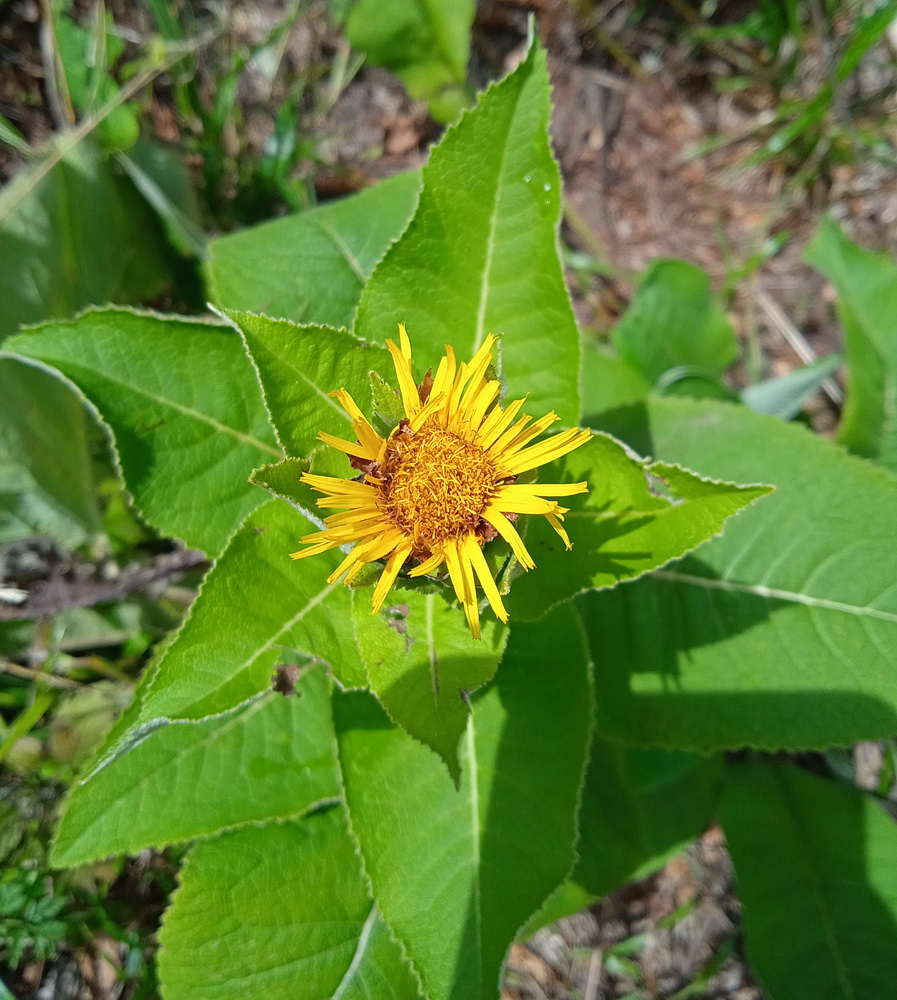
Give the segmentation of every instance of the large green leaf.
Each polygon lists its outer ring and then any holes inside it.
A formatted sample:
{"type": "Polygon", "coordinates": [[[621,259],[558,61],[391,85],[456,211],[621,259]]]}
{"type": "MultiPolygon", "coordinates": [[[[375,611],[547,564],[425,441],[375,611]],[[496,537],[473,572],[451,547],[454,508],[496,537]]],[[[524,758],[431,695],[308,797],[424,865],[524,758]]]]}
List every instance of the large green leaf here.
{"type": "Polygon", "coordinates": [[[159,292],[167,279],[161,230],[152,213],[127,180],[117,177],[90,142],[83,139],[48,171],[43,161],[20,172],[0,195],[0,332],[0,340],[23,324],[67,316],[89,305],[102,305],[110,301],[135,302],[159,292]]]}
{"type": "Polygon", "coordinates": [[[848,240],[834,221],[825,220],[806,251],[807,260],[824,274],[836,288],[838,310],[845,331],[845,350],[848,369],[848,392],[838,438],[856,453],[876,460],[893,472],[897,472],[897,267],[889,254],[863,251],[848,240]]]}
{"type": "Polygon", "coordinates": [[[278,438],[288,455],[305,457],[321,446],[317,436],[320,431],[354,439],[351,419],[329,393],[342,388],[347,389],[361,408],[370,416],[370,372],[390,367],[388,352],[382,347],[362,343],[346,331],[323,326],[298,325],[286,320],[275,320],[249,313],[224,311],[242,333],[257,370],[273,425],[278,438]]]}
{"type": "Polygon", "coordinates": [[[482,94],[478,108],[464,114],[433,151],[423,171],[424,186],[416,214],[400,240],[388,251],[362,292],[355,333],[372,342],[392,335],[397,322],[405,322],[423,371],[437,362],[444,344],[452,344],[461,360],[467,360],[489,332],[505,335],[501,350],[502,370],[511,398],[530,394],[529,411],[537,415],[554,408],[568,425],[579,420],[579,338],[557,251],[557,228],[560,212],[560,177],[547,140],[550,99],[544,52],[533,42],[525,59],[512,74],[482,94]]]}
{"type": "Polygon", "coordinates": [[[10,339],[5,346],[13,353],[57,370],[78,387],[108,429],[124,481],[142,514],[153,527],[212,555],[219,553],[237,524],[264,499],[264,494],[246,482],[253,468],[280,455],[253,370],[234,331],[207,323],[109,309],[90,311],[73,321],[48,323],[10,339]]]}
{"type": "MultiPolygon", "coordinates": [[[[384,181],[362,192],[303,213],[268,223],[211,241],[208,271],[211,300],[220,307],[264,313],[298,322],[350,327],[361,290],[378,260],[401,233],[415,208],[421,176],[415,171],[384,181]]],[[[395,330],[395,319],[388,328],[395,330]]]]}
{"type": "Polygon", "coordinates": [[[570,879],[597,897],[605,894],[629,881],[641,878],[660,867],[673,853],[702,833],[712,821],[721,789],[722,759],[654,748],[628,748],[596,736],[593,741],[580,812],[579,859],[570,879]]]}
{"type": "Polygon", "coordinates": [[[822,779],[785,764],[769,763],[729,766],[721,816],[736,873],[738,895],[743,904],[745,939],[751,966],[770,995],[778,1000],[892,1000],[897,986],[897,822],[858,789],[822,779]]]}
{"type": "Polygon", "coordinates": [[[271,694],[227,716],[196,723],[171,724],[153,733],[130,753],[99,770],[90,781],[73,786],[54,845],[53,864],[71,866],[107,856],[203,837],[245,824],[300,816],[316,803],[339,794],[333,757],[328,684],[324,670],[316,667],[301,677],[293,697],[271,694]]]}
{"type": "Polygon", "coordinates": [[[418,988],[384,922],[368,897],[342,810],[332,809],[292,822],[240,830],[200,844],[191,851],[160,934],[159,974],[166,1000],[319,1000],[419,1000],[418,988]]]}
{"type": "Polygon", "coordinates": [[[638,291],[629,308],[614,329],[612,340],[623,361],[642,373],[651,384],[673,369],[694,369],[713,375],[719,374],[737,357],[737,342],[727,318],[715,301],[707,274],[695,266],[679,260],[659,260],[652,263],[644,273],[638,291]]]}
{"type": "Polygon", "coordinates": [[[892,542],[897,483],[892,476],[798,427],[727,404],[656,398],[646,408],[605,415],[602,423],[641,450],[724,479],[763,479],[776,485],[776,493],[730,523],[725,533],[676,566],[613,590],[586,595],[582,605],[596,663],[598,721],[607,733],[626,742],[705,750],[751,745],[766,748],[819,748],[897,733],[897,690],[893,652],[897,645],[897,549],[892,542]]]}
{"type": "Polygon", "coordinates": [[[430,112],[438,121],[451,121],[468,102],[466,76],[470,45],[470,32],[474,17],[474,0],[357,0],[346,25],[347,38],[353,47],[364,51],[370,62],[392,69],[405,84],[412,97],[429,101],[430,112]]]}
{"type": "Polygon", "coordinates": [[[512,631],[504,659],[493,685],[475,699],[462,753],[463,777],[458,790],[435,755],[392,724],[372,696],[359,692],[336,697],[334,705],[341,766],[350,821],[374,897],[414,967],[430,1000],[477,1000],[497,996],[501,964],[518,929],[567,875],[574,861],[575,815],[589,739],[591,698],[585,652],[574,612],[564,605],[539,625],[518,625],[512,631]]]}
{"type": "Polygon", "coordinates": [[[525,542],[535,561],[545,565],[515,580],[507,605],[512,618],[536,618],[557,603],[587,589],[608,587],[643,574],[676,559],[720,532],[728,518],[770,492],[766,486],[743,486],[701,478],[683,469],[661,463],[650,464],[631,456],[618,441],[605,434],[596,435],[584,446],[539,471],[541,481],[562,483],[588,481],[589,493],[565,499],[567,527],[574,548],[570,552],[546,519],[530,517],[525,542]]]}
{"type": "Polygon", "coordinates": [[[372,617],[368,590],[357,591],[354,602],[356,636],[372,690],[393,720],[441,756],[456,781],[460,774],[458,746],[469,716],[468,695],[488,682],[495,673],[507,636],[507,630],[487,612],[482,625],[482,639],[472,639],[465,617],[447,587],[431,587],[427,592],[396,586],[379,614],[372,617]]]}
{"type": "Polygon", "coordinates": [[[288,555],[299,537],[312,527],[302,514],[280,500],[272,500],[254,512],[235,535],[207,577],[182,629],[156,658],[134,704],[111,733],[99,757],[100,764],[134,749],[151,733],[172,720],[200,720],[232,710],[269,689],[273,672],[283,652],[294,650],[328,663],[334,676],[346,686],[367,683],[350,624],[350,592],[340,585],[326,585],[325,578],[340,561],[340,552],[325,553],[316,559],[318,566],[291,562],[288,555]]]}
{"type": "Polygon", "coordinates": [[[0,358],[0,521],[0,542],[41,534],[71,546],[83,543],[103,530],[98,506],[88,438],[88,416],[76,395],[56,378],[31,366],[9,358],[0,358]]]}

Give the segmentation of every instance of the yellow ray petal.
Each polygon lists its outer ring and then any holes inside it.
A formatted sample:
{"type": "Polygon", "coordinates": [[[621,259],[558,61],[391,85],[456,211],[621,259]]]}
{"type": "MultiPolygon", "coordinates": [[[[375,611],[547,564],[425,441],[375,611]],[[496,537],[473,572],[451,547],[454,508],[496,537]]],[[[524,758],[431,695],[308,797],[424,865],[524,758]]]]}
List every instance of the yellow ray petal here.
{"type": "Polygon", "coordinates": [[[386,345],[392,356],[405,412],[408,417],[414,416],[420,406],[420,400],[417,386],[414,381],[409,362],[393,341],[388,339],[386,345]]]}
{"type": "Polygon", "coordinates": [[[318,435],[319,440],[350,455],[373,462],[377,458],[378,449],[370,449],[356,442],[352,442],[337,437],[326,432],[321,431],[318,435]]]}
{"type": "Polygon", "coordinates": [[[565,547],[568,551],[572,548],[572,544],[567,533],[561,524],[560,517],[550,513],[545,515],[549,522],[565,543],[565,547]]]}
{"type": "Polygon", "coordinates": [[[480,431],[478,442],[482,448],[486,448],[504,432],[516,418],[526,400],[526,397],[514,401],[503,410],[500,406],[496,406],[483,422],[480,431]]]}
{"type": "Polygon", "coordinates": [[[587,429],[570,429],[521,451],[506,462],[502,461],[502,467],[510,474],[518,474],[540,466],[566,454],[583,444],[591,438],[591,431],[587,429]]]}
{"type": "Polygon", "coordinates": [[[453,587],[464,609],[472,636],[477,639],[481,638],[479,619],[479,615],[472,569],[469,560],[459,548],[458,542],[452,540],[444,545],[445,557],[453,587]]]}
{"type": "Polygon", "coordinates": [[[491,504],[482,512],[481,517],[490,523],[509,544],[522,567],[527,570],[535,568],[535,564],[523,543],[515,527],[504,515],[500,510],[491,504]]]}
{"type": "Polygon", "coordinates": [[[507,622],[508,615],[479,543],[473,534],[466,536],[464,542],[464,550],[467,554],[470,562],[478,578],[485,594],[496,616],[503,622],[507,622]]]}
{"type": "Polygon", "coordinates": [[[557,484],[543,484],[539,483],[529,484],[513,484],[501,487],[498,496],[504,495],[506,492],[510,495],[516,494],[530,496],[570,496],[588,492],[588,483],[584,481],[579,483],[557,484]]]}
{"type": "Polygon", "coordinates": [[[384,600],[395,581],[404,563],[411,553],[412,547],[410,543],[395,550],[389,558],[376,586],[372,599],[372,614],[378,614],[384,600]]]}
{"type": "Polygon", "coordinates": [[[412,350],[410,341],[404,323],[399,323],[398,326],[400,342],[401,353],[408,363],[410,368],[412,358],[412,350]]]}
{"type": "Polygon", "coordinates": [[[416,577],[432,573],[444,563],[445,557],[443,550],[440,546],[431,556],[408,572],[409,577],[416,577]]]}

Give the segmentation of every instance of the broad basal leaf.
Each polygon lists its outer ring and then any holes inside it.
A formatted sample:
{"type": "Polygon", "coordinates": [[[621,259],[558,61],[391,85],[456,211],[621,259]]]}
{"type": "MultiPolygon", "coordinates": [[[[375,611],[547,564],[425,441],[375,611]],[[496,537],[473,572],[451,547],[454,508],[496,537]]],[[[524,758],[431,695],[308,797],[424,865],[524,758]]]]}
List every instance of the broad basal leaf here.
{"type": "Polygon", "coordinates": [[[566,605],[537,625],[515,625],[496,682],[475,699],[462,751],[462,783],[458,790],[435,755],[391,723],[372,696],[358,692],[336,697],[334,705],[341,766],[350,821],[376,901],[414,967],[430,1000],[475,1000],[498,996],[500,967],[518,929],[568,874],[574,858],[575,814],[589,738],[591,698],[585,652],[573,610],[566,605]]]}
{"type": "Polygon", "coordinates": [[[230,715],[197,723],[170,724],[153,733],[134,750],[100,770],[88,782],[72,787],[54,845],[53,864],[71,866],[107,856],[194,839],[246,824],[299,816],[319,801],[339,795],[333,758],[328,683],[324,670],[316,666],[300,678],[293,697],[271,694],[230,715]]]}
{"type": "Polygon", "coordinates": [[[335,677],[347,687],[367,683],[350,626],[350,592],[340,585],[328,585],[324,579],[340,561],[339,551],[324,554],[317,568],[291,562],[289,555],[299,537],[313,527],[298,511],[279,500],[272,500],[255,512],[237,532],[205,580],[184,626],[149,668],[152,672],[122,724],[116,727],[99,759],[103,761],[132,749],[156,729],[172,720],[199,720],[230,711],[269,688],[274,670],[284,653],[293,650],[327,662],[335,677]]]}
{"type": "Polygon", "coordinates": [[[695,369],[713,375],[719,375],[737,357],[737,342],[727,318],[715,301],[707,274],[693,265],[677,260],[659,260],[652,263],[644,273],[638,291],[629,308],[613,330],[613,343],[623,360],[641,373],[652,385],[675,368],[695,369]]]}
{"type": "Polygon", "coordinates": [[[582,604],[595,658],[599,726],[622,741],[703,750],[753,745],[765,748],[819,748],[897,733],[897,693],[894,653],[897,644],[897,548],[893,545],[897,484],[892,476],[796,426],[725,404],[653,399],[644,410],[605,416],[602,422],[638,449],[721,478],[747,481],[760,478],[775,485],[777,492],[731,522],[721,536],[678,565],[612,591],[586,595],[582,604]]]}
{"type": "Polygon", "coordinates": [[[712,821],[721,788],[722,759],[653,748],[628,748],[596,736],[593,741],[580,810],[578,860],[570,879],[598,897],[628,882],[643,877],[662,866],[670,855],[701,834],[712,821]]]}
{"type": "Polygon", "coordinates": [[[160,934],[159,974],[166,1000],[310,1000],[419,1000],[418,988],[376,907],[369,900],[342,810],[332,808],[297,821],[240,830],[200,844],[191,851],[160,934]]]}
{"type": "Polygon", "coordinates": [[[237,335],[228,328],[198,322],[110,309],[90,311],[72,321],[46,324],[10,339],[5,346],[10,352],[58,371],[79,388],[108,429],[125,483],[147,521],[159,531],[215,556],[220,551],[237,524],[265,498],[263,493],[246,483],[253,468],[281,455],[266,415],[257,381],[237,335]]]}
{"type": "MultiPolygon", "coordinates": [[[[116,175],[89,140],[82,139],[48,171],[43,161],[21,171],[0,196],[0,340],[21,325],[70,315],[89,305],[103,305],[109,301],[136,302],[160,292],[168,278],[161,230],[150,210],[126,179],[116,175]]],[[[57,141],[71,143],[67,135],[57,141]]]]}
{"type": "Polygon", "coordinates": [[[442,0],[438,4],[422,0],[359,0],[352,9],[346,27],[346,35],[351,45],[365,53],[369,62],[392,69],[405,84],[412,97],[429,101],[430,112],[435,119],[442,122],[452,121],[467,103],[466,78],[470,46],[470,32],[474,17],[474,0],[442,0]]]}
{"type": "Polygon", "coordinates": [[[721,531],[727,519],[770,491],[767,486],[743,486],[701,478],[687,470],[659,463],[650,464],[631,456],[615,439],[600,433],[584,446],[540,471],[540,480],[562,483],[588,481],[590,493],[563,500],[570,509],[565,523],[574,548],[565,552],[565,543],[545,520],[531,518],[525,541],[538,569],[515,579],[507,604],[512,618],[536,618],[557,603],[587,589],[604,588],[645,573],[684,554],[721,531]]]}
{"type": "Polygon", "coordinates": [[[354,440],[351,420],[330,393],[345,387],[365,413],[370,414],[370,372],[390,367],[386,350],[379,346],[363,344],[348,332],[322,326],[301,326],[285,320],[274,320],[248,313],[224,311],[241,332],[257,370],[277,437],[288,455],[305,457],[321,446],[317,434],[322,431],[354,440]]]}
{"type": "Polygon", "coordinates": [[[424,364],[435,364],[444,344],[451,344],[461,359],[470,358],[488,333],[502,334],[502,368],[510,399],[529,393],[529,412],[541,414],[554,408],[568,425],[579,420],[579,338],[557,251],[557,228],[560,211],[560,178],[548,141],[550,102],[544,52],[534,42],[526,58],[512,74],[483,94],[478,107],[461,118],[432,152],[423,173],[424,186],[417,211],[405,232],[376,268],[360,299],[355,333],[374,342],[393,335],[397,322],[404,322],[424,364]]]}
{"type": "MultiPolygon", "coordinates": [[[[414,171],[381,182],[358,194],[310,210],[211,241],[208,274],[212,301],[221,308],[252,311],[305,323],[349,327],[366,279],[391,242],[401,234],[416,205],[421,176],[414,171]]],[[[397,320],[391,320],[390,330],[394,330],[397,320]]]]}
{"type": "Polygon", "coordinates": [[[897,822],[859,789],[818,778],[784,763],[767,763],[729,766],[721,815],[736,874],[738,896],[742,902],[746,947],[751,966],[770,995],[778,1000],[891,1000],[897,981],[897,822]]]}
{"type": "Polygon", "coordinates": [[[857,454],[872,458],[897,473],[897,266],[890,255],[863,251],[848,240],[835,222],[826,219],[807,249],[806,259],[831,281],[838,295],[837,304],[845,335],[845,350],[848,369],[848,392],[838,438],[857,454]]]}
{"type": "Polygon", "coordinates": [[[78,546],[101,532],[102,523],[97,500],[88,434],[89,419],[76,395],[56,378],[31,366],[10,358],[0,358],[0,534],[0,542],[38,535],[48,535],[65,545],[78,546]]]}
{"type": "Polygon", "coordinates": [[[394,721],[441,756],[456,781],[459,776],[458,744],[469,720],[469,694],[484,685],[495,673],[507,636],[507,629],[489,615],[484,621],[482,639],[473,639],[463,613],[453,600],[448,588],[432,586],[427,592],[397,586],[378,615],[372,617],[368,590],[359,590],[353,603],[357,641],[366,667],[370,687],[394,721]]]}

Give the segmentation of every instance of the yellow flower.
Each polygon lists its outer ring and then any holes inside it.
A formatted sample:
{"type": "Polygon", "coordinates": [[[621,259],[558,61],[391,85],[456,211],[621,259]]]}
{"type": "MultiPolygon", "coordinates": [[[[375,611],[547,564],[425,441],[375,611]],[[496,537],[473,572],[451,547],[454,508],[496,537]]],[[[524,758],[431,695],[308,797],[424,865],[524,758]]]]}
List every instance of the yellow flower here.
{"type": "Polygon", "coordinates": [[[539,485],[515,483],[518,476],[578,448],[592,436],[588,430],[570,429],[536,444],[529,444],[559,418],[553,412],[535,421],[520,412],[525,400],[517,400],[503,409],[497,402],[500,382],[487,378],[495,338],[489,334],[469,364],[457,365],[453,349],[448,346],[434,376],[429,372],[420,386],[415,384],[411,368],[411,347],[404,325],[399,325],[400,347],[388,339],[406,416],[386,439],[375,431],[345,388],[332,393],[351,418],[357,440],[352,443],[321,431],[320,440],[346,453],[361,476],[352,480],[305,473],[301,479],[323,495],[317,506],[340,510],[325,519],[326,528],[301,538],[304,549],[291,555],[296,560],[353,542],[354,547],[327,581],[333,583],[345,574],[344,584],[352,581],[366,564],[383,558],[387,562],[372,597],[374,615],[409,559],[418,562],[407,574],[412,577],[435,573],[444,563],[475,639],[481,637],[476,578],[497,617],[506,623],[508,616],[482,551],[482,545],[500,535],[508,542],[523,569],[535,566],[513,523],[520,514],[545,515],[569,549],[571,544],[561,522],[567,509],[547,497],[568,496],[588,491],[587,483],[539,485]]]}

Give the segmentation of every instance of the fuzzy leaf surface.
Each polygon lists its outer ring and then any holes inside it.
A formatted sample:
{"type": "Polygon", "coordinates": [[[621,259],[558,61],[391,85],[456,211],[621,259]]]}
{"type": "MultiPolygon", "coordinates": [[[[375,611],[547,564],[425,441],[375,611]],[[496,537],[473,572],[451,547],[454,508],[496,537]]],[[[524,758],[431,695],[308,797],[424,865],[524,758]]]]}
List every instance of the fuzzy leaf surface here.
{"type": "Polygon", "coordinates": [[[345,627],[351,617],[350,594],[344,587],[327,585],[325,578],[341,560],[339,551],[316,557],[317,566],[291,562],[288,555],[297,538],[313,527],[297,510],[279,500],[271,500],[253,513],[235,535],[207,577],[183,627],[151,663],[149,679],[142,686],[136,700],[108,740],[100,761],[131,752],[151,733],[171,720],[200,720],[231,711],[270,688],[273,670],[285,652],[295,651],[328,663],[334,676],[346,686],[365,683],[365,675],[350,628],[345,627]]]}
{"type": "Polygon", "coordinates": [[[378,615],[371,616],[369,590],[356,590],[353,606],[357,639],[371,688],[394,721],[441,756],[456,781],[460,774],[458,749],[470,712],[467,695],[486,684],[496,671],[507,637],[507,630],[486,611],[483,616],[481,640],[472,639],[463,611],[452,601],[446,588],[434,588],[426,591],[395,587],[378,615]]]}
{"type": "Polygon", "coordinates": [[[614,590],[585,595],[580,606],[600,670],[596,671],[598,726],[620,741],[702,751],[749,746],[764,748],[820,748],[889,736],[897,730],[897,688],[894,683],[894,650],[897,646],[897,553],[893,543],[893,513],[897,508],[897,483],[892,476],[799,427],[728,404],[655,398],[643,408],[604,415],[603,424],[639,450],[720,478],[749,481],[758,477],[775,485],[777,492],[731,522],[724,534],[674,566],[614,590]]]}
{"type": "Polygon", "coordinates": [[[331,392],[345,387],[370,420],[370,371],[390,367],[388,352],[382,347],[360,343],[351,333],[329,327],[300,325],[249,313],[225,311],[226,315],[240,330],[257,370],[275,432],[286,453],[292,456],[305,457],[320,446],[317,433],[324,431],[351,440],[355,439],[351,420],[337,401],[330,396],[331,392]]]}
{"type": "Polygon", "coordinates": [[[265,497],[246,482],[253,468],[280,455],[254,373],[235,331],[207,323],[109,309],[89,311],[73,321],[49,323],[9,339],[6,349],[58,372],[78,388],[107,427],[125,484],[146,520],[160,532],[216,556],[235,528],[265,497]]]}
{"type": "Polygon", "coordinates": [[[822,272],[836,289],[838,311],[845,332],[845,351],[848,368],[848,391],[838,437],[851,451],[879,462],[891,471],[897,473],[897,266],[889,254],[864,251],[849,241],[834,220],[825,220],[805,253],[808,262],[822,272]]]}
{"type": "Polygon", "coordinates": [[[538,416],[554,408],[567,425],[579,421],[579,337],[557,250],[557,230],[560,214],[560,176],[548,143],[550,97],[544,52],[534,43],[518,69],[482,94],[478,105],[447,132],[423,169],[423,189],[417,210],[407,229],[376,268],[360,299],[355,332],[365,340],[378,341],[392,334],[398,321],[406,323],[415,351],[420,375],[439,361],[445,343],[453,345],[460,360],[468,360],[488,333],[505,334],[501,344],[501,368],[511,399],[529,393],[528,411],[538,416]]]}
{"type": "Polygon", "coordinates": [[[368,897],[342,810],[331,809],[294,821],[235,831],[197,845],[190,853],[160,935],[159,972],[166,1000],[283,1000],[419,1000],[418,988],[381,916],[368,897]]]}
{"type": "Polygon", "coordinates": [[[739,897],[742,902],[746,949],[751,965],[769,994],[780,1000],[802,1000],[810,996],[823,1000],[888,1000],[893,997],[897,976],[897,823],[875,801],[856,788],[817,777],[784,763],[769,762],[728,767],[721,817],[734,864],[739,897]]]}
{"type": "Polygon", "coordinates": [[[649,463],[631,456],[619,442],[606,434],[597,434],[587,443],[560,460],[540,469],[539,480],[550,483],[589,482],[589,493],[564,499],[563,506],[570,508],[565,524],[573,546],[571,552],[544,517],[528,518],[526,543],[538,569],[515,579],[507,605],[513,618],[535,619],[558,602],[586,590],[605,588],[641,575],[679,557],[722,531],[727,519],[770,492],[767,486],[744,486],[701,478],[685,469],[661,463],[649,463]]]}
{"type": "Polygon", "coordinates": [[[201,722],[170,725],[157,730],[130,752],[96,773],[90,781],[73,786],[54,846],[54,864],[72,866],[105,857],[213,835],[222,830],[273,819],[284,819],[301,815],[317,802],[340,795],[333,756],[328,684],[324,670],[318,666],[301,677],[293,697],[270,694],[229,715],[201,722]]]}
{"type": "MultiPolygon", "coordinates": [[[[207,271],[212,302],[221,308],[256,312],[304,323],[350,328],[362,287],[391,242],[400,236],[414,210],[420,185],[420,174],[415,171],[395,176],[359,193],[304,212],[212,240],[207,271]]],[[[392,318],[387,329],[394,330],[397,319],[392,318]]]]}
{"type": "Polygon", "coordinates": [[[438,757],[391,723],[372,695],[360,691],[335,697],[334,710],[347,808],[374,898],[407,954],[430,1000],[478,1000],[498,995],[500,969],[515,933],[567,876],[574,860],[575,814],[591,728],[591,697],[586,654],[573,610],[564,605],[538,625],[516,624],[494,683],[473,699],[472,717],[462,745],[462,785],[457,789],[438,757]]]}

